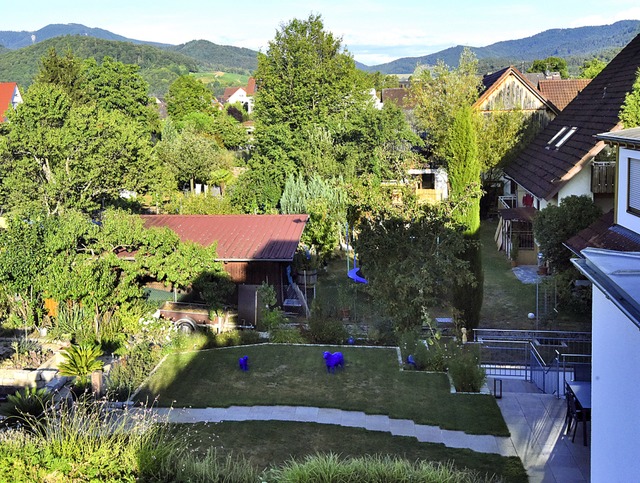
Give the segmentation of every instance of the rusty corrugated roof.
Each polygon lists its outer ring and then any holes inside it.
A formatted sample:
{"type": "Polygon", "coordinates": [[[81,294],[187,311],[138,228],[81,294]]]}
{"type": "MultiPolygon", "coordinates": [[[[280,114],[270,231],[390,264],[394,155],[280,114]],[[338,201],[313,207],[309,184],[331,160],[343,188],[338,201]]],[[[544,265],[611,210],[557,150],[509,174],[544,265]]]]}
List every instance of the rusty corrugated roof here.
{"type": "Polygon", "coordinates": [[[146,227],[167,227],[174,231],[182,241],[191,241],[208,247],[217,242],[218,261],[292,261],[308,218],[306,214],[300,215],[140,215],[146,227]]]}

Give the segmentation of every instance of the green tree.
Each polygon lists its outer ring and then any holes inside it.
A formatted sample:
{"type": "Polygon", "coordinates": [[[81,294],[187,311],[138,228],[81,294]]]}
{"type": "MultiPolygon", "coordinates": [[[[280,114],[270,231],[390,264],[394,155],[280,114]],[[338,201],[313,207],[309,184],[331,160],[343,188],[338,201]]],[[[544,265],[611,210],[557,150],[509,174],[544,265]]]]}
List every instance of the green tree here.
{"type": "Polygon", "coordinates": [[[639,69],[634,83],[630,92],[626,94],[624,102],[619,115],[622,122],[625,128],[630,128],[640,126],[640,69],[639,69]]]}
{"type": "Polygon", "coordinates": [[[551,56],[544,59],[538,59],[534,60],[531,66],[526,72],[533,73],[560,72],[561,78],[565,79],[569,77],[568,69],[566,60],[562,58],[556,57],[551,56]]]}
{"type": "Polygon", "coordinates": [[[471,106],[477,99],[480,87],[480,80],[477,74],[477,60],[470,49],[464,49],[460,57],[458,68],[451,69],[441,61],[432,69],[418,68],[414,74],[412,80],[411,96],[416,105],[414,110],[418,126],[426,132],[428,146],[436,159],[442,161],[446,160],[445,143],[449,129],[460,109],[466,106],[471,106]]]}
{"type": "Polygon", "coordinates": [[[450,293],[455,285],[470,280],[466,263],[457,256],[465,247],[461,228],[451,219],[452,204],[442,203],[437,205],[425,205],[413,207],[406,205],[399,209],[361,206],[358,210],[361,214],[356,228],[359,233],[356,245],[372,298],[378,302],[382,310],[392,317],[399,330],[421,326],[424,311],[450,301],[450,293]]]}
{"type": "Polygon", "coordinates": [[[468,243],[461,255],[462,259],[468,262],[473,278],[470,282],[465,282],[454,287],[454,305],[458,312],[457,316],[468,330],[479,326],[483,289],[483,276],[478,233],[480,225],[481,167],[478,152],[473,110],[469,105],[461,108],[455,116],[446,139],[444,148],[447,158],[447,164],[451,189],[451,198],[458,208],[453,214],[454,219],[465,227],[465,237],[468,243]]]}
{"type": "Polygon", "coordinates": [[[67,50],[64,56],[59,56],[55,48],[50,48],[40,62],[40,68],[34,80],[34,83],[47,83],[56,85],[65,91],[70,98],[76,102],[80,101],[85,98],[83,86],[85,79],[83,79],[83,64],[81,59],[73,55],[72,50],[67,50]]]}
{"type": "Polygon", "coordinates": [[[593,79],[606,67],[607,63],[602,60],[598,58],[593,58],[585,61],[579,69],[580,73],[579,76],[580,78],[593,79]]]}
{"type": "Polygon", "coordinates": [[[347,194],[341,180],[327,181],[318,176],[313,176],[307,183],[302,176],[295,177],[291,176],[287,179],[280,203],[281,212],[287,214],[309,214],[309,220],[303,233],[302,242],[319,254],[321,258],[327,257],[338,245],[340,237],[340,232],[346,221],[346,212],[347,194]]]}
{"type": "Polygon", "coordinates": [[[537,212],[533,222],[534,235],[545,258],[554,270],[559,272],[569,269],[571,265],[570,259],[572,255],[569,249],[564,246],[564,242],[592,223],[601,216],[601,209],[587,196],[578,196],[572,195],[562,199],[559,206],[549,205],[545,208],[537,212]]]}
{"type": "Polygon", "coordinates": [[[167,110],[171,118],[176,121],[182,120],[184,116],[194,112],[199,112],[207,114],[214,114],[213,98],[213,94],[203,83],[192,76],[188,75],[182,75],[170,85],[166,98],[167,106],[167,110]]]}
{"type": "MultiPolygon", "coordinates": [[[[259,54],[258,65],[255,75],[257,87],[254,114],[256,122],[255,145],[258,154],[279,163],[283,167],[288,166],[290,161],[307,175],[319,172],[334,176],[340,174],[341,158],[338,148],[353,116],[371,104],[371,98],[367,91],[367,83],[364,75],[358,72],[351,56],[342,48],[340,39],[325,31],[320,15],[311,15],[305,20],[295,19],[282,26],[264,54],[259,54]]],[[[284,179],[296,171],[287,171],[280,177],[284,179]]]]}
{"type": "Polygon", "coordinates": [[[169,134],[170,126],[165,125],[163,140],[156,145],[155,151],[161,163],[173,171],[175,179],[182,185],[188,183],[191,193],[195,193],[195,183],[208,183],[210,176],[215,170],[226,167],[229,160],[214,138],[201,134],[190,125],[180,132],[176,132],[169,134]]]}

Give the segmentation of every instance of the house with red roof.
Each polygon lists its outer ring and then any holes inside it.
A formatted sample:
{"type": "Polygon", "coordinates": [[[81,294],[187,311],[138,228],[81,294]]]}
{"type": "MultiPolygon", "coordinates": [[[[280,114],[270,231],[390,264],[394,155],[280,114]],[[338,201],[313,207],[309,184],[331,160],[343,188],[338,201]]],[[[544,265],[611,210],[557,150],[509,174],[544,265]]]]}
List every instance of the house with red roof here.
{"type": "Polygon", "coordinates": [[[290,295],[289,287],[293,284],[290,277],[290,269],[304,229],[309,217],[305,214],[300,215],[141,215],[145,227],[167,227],[176,233],[182,241],[190,241],[205,246],[216,244],[218,257],[216,261],[222,262],[225,270],[237,287],[238,309],[239,319],[255,325],[257,313],[257,288],[265,281],[275,288],[279,304],[284,304],[290,295]]]}
{"type": "Polygon", "coordinates": [[[6,120],[6,111],[10,108],[14,108],[23,101],[16,82],[0,82],[0,123],[5,122],[6,120]]]}
{"type": "Polygon", "coordinates": [[[224,104],[240,103],[248,113],[251,113],[253,109],[253,96],[255,95],[256,85],[254,77],[250,77],[247,86],[226,87],[220,101],[224,104]]]}
{"type": "Polygon", "coordinates": [[[599,133],[620,130],[619,114],[627,93],[631,91],[640,65],[640,35],[638,35],[587,85],[579,93],[535,138],[503,172],[514,184],[509,196],[502,198],[503,208],[500,212],[501,219],[496,236],[499,248],[509,251],[515,239],[519,241],[518,255],[526,258],[525,264],[535,260],[536,249],[533,238],[532,221],[536,210],[545,208],[549,204],[559,204],[563,198],[572,195],[588,195],[606,212],[613,208],[616,163],[614,150],[595,137],[599,133]]]}

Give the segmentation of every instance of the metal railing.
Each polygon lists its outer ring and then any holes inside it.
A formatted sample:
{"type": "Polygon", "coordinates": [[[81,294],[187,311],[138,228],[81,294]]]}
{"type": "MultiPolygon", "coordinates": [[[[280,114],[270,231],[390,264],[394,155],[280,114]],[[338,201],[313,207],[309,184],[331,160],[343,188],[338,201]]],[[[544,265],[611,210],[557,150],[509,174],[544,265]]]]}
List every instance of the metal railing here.
{"type": "Polygon", "coordinates": [[[530,353],[528,348],[529,342],[525,341],[503,340],[498,339],[494,340],[485,339],[480,342],[476,342],[479,346],[481,366],[484,368],[487,375],[519,377],[529,380],[528,372],[530,367],[529,359],[530,353]]]}
{"type": "Polygon", "coordinates": [[[483,329],[474,329],[474,342],[479,345],[480,363],[488,375],[517,377],[534,383],[543,392],[562,397],[564,381],[576,379],[578,373],[582,378],[590,370],[591,346],[591,334],[583,332],[518,330],[483,329]]]}
{"type": "Polygon", "coordinates": [[[511,195],[509,195],[499,196],[498,199],[500,207],[501,208],[513,208],[517,207],[517,198],[515,194],[511,195]]]}

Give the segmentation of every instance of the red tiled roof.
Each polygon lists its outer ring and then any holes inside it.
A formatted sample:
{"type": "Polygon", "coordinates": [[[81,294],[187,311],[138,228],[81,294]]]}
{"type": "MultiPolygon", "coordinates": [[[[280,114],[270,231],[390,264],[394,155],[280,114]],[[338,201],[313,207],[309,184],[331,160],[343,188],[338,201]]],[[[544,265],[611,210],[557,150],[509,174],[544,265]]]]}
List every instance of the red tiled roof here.
{"type": "Polygon", "coordinates": [[[0,122],[4,122],[5,118],[5,113],[9,108],[12,104],[12,100],[16,89],[17,89],[17,83],[13,82],[0,82],[0,122]]]}
{"type": "Polygon", "coordinates": [[[614,223],[614,211],[611,210],[593,223],[565,242],[565,246],[579,256],[581,251],[586,248],[597,248],[621,251],[640,251],[640,236],[634,232],[614,223]]]}
{"type": "Polygon", "coordinates": [[[504,171],[507,175],[536,197],[549,200],[604,147],[604,142],[596,139],[594,135],[620,129],[618,114],[623,103],[625,96],[632,88],[640,62],[640,35],[637,35],[583,90],[519,155],[504,171]],[[569,139],[558,148],[548,143],[564,127],[577,129],[569,139]]]}
{"type": "Polygon", "coordinates": [[[221,98],[221,102],[226,103],[231,96],[236,92],[241,89],[244,89],[241,87],[238,86],[234,87],[229,87],[225,88],[224,92],[221,98]]]}
{"type": "Polygon", "coordinates": [[[540,80],[538,87],[541,93],[557,107],[561,112],[591,81],[591,79],[556,79],[552,80],[540,80]]]}
{"type": "Polygon", "coordinates": [[[404,88],[384,88],[381,92],[381,102],[384,103],[389,102],[398,106],[402,108],[409,108],[411,103],[410,98],[410,89],[404,88]]]}
{"type": "Polygon", "coordinates": [[[207,247],[217,242],[218,259],[222,261],[291,261],[296,251],[304,228],[308,219],[308,215],[300,215],[142,215],[145,227],[167,227],[174,231],[182,241],[192,241],[207,247]]]}

